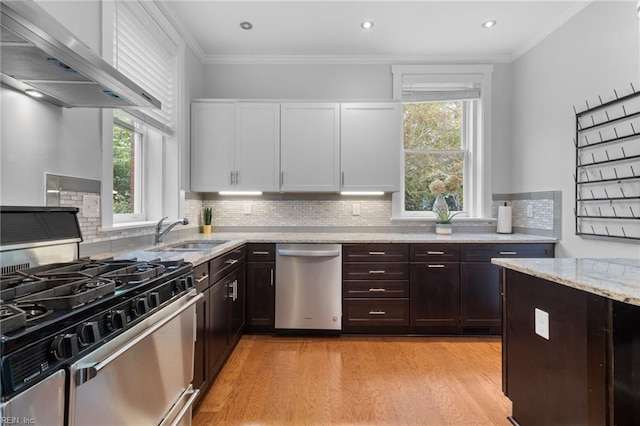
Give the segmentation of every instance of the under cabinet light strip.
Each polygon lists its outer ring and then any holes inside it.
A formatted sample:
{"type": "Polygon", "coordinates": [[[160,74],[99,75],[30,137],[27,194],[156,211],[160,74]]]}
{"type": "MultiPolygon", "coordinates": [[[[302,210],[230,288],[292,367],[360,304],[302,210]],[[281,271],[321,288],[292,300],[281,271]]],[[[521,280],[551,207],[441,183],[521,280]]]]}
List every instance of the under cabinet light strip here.
{"type": "Polygon", "coordinates": [[[236,195],[240,196],[257,195],[262,195],[262,191],[219,191],[219,195],[236,195]]]}
{"type": "Polygon", "coordinates": [[[343,191],[339,194],[344,195],[349,195],[347,196],[354,195],[378,196],[383,195],[384,195],[384,191],[343,191]]]}

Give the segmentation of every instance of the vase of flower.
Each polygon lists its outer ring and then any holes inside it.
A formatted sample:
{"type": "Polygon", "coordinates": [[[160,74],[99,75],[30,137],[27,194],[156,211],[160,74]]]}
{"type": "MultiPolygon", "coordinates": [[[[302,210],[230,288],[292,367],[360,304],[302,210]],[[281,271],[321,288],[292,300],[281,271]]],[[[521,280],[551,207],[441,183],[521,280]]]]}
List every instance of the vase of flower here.
{"type": "Polygon", "coordinates": [[[442,180],[436,179],[429,186],[432,193],[436,195],[436,198],[433,204],[432,209],[437,219],[436,226],[436,234],[443,235],[450,235],[452,231],[451,219],[461,212],[451,213],[449,207],[444,197],[444,194],[446,190],[446,185],[442,180]]]}
{"type": "Polygon", "coordinates": [[[212,231],[212,227],[211,223],[212,219],[212,208],[210,207],[205,207],[203,210],[203,220],[202,233],[205,234],[210,234],[212,231]]]}

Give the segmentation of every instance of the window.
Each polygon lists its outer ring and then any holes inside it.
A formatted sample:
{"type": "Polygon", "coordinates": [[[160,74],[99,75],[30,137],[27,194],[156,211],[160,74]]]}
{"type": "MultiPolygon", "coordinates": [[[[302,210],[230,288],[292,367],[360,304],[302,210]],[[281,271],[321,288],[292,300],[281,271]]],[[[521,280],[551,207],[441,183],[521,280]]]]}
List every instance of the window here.
{"type": "Polygon", "coordinates": [[[490,95],[492,66],[459,65],[455,66],[427,65],[421,66],[392,66],[394,98],[403,101],[403,143],[401,191],[393,195],[393,218],[398,219],[435,218],[432,209],[437,194],[442,193],[450,210],[463,213],[458,217],[488,217],[490,204],[484,200],[490,193],[490,175],[485,153],[490,151],[490,95]]]}
{"type": "Polygon", "coordinates": [[[146,219],[145,203],[143,198],[144,190],[144,169],[143,134],[131,119],[118,112],[114,112],[113,139],[113,209],[115,222],[136,220],[137,221],[146,219]]]}
{"type": "Polygon", "coordinates": [[[176,132],[185,117],[175,106],[183,102],[184,85],[181,73],[183,69],[184,44],[157,3],[145,1],[117,0],[102,3],[103,27],[103,55],[122,73],[162,102],[161,109],[143,109],[103,110],[103,168],[102,191],[106,196],[102,196],[102,228],[107,230],[112,228],[146,226],[164,216],[179,217],[184,197],[180,192],[183,156],[181,142],[185,136],[184,132],[176,132]]]}

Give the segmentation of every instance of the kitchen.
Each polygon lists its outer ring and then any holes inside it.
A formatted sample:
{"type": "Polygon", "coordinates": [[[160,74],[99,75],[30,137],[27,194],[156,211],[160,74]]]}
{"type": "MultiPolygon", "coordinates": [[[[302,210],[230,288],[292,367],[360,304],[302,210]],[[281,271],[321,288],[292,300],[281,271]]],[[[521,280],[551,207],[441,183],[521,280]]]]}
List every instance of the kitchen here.
{"type": "MultiPolygon", "coordinates": [[[[393,99],[393,65],[491,64],[491,133],[486,146],[483,180],[484,197],[475,220],[464,218],[454,219],[454,236],[494,229],[497,206],[508,200],[514,208],[514,228],[521,231],[536,230],[544,236],[559,239],[554,251],[557,258],[610,257],[637,258],[640,252],[632,240],[595,238],[574,235],[575,107],[582,112],[585,100],[592,106],[601,95],[604,101],[613,100],[615,90],[622,95],[630,93],[630,82],[639,87],[639,28],[636,1],[609,3],[597,2],[560,5],[539,28],[530,25],[518,45],[505,43],[504,29],[508,24],[502,18],[491,31],[480,28],[481,23],[473,21],[476,50],[465,49],[464,43],[451,53],[435,48],[422,52],[407,50],[343,54],[342,50],[326,51],[325,56],[305,58],[312,50],[291,50],[301,58],[289,57],[286,47],[272,51],[255,51],[204,50],[204,39],[189,40],[182,29],[175,30],[186,40],[180,78],[175,82],[183,96],[174,104],[177,121],[171,143],[165,141],[163,169],[158,180],[162,183],[148,227],[123,229],[113,225],[113,216],[81,217],[83,241],[79,248],[81,256],[97,256],[107,253],[121,253],[152,245],[155,223],[162,217],[188,217],[190,224],[174,227],[167,240],[198,239],[202,206],[213,206],[214,239],[220,232],[356,232],[425,233],[434,235],[434,221],[421,222],[393,219],[394,200],[388,193],[378,198],[331,194],[269,193],[262,196],[246,195],[236,199],[206,191],[192,191],[190,112],[192,99],[235,99],[249,101],[386,101],[393,99]],[[534,220],[541,212],[550,217],[550,225],[537,225],[534,220]],[[553,203],[551,209],[545,209],[540,199],[553,203]],[[490,50],[497,44],[508,50],[490,50]],[[553,19],[564,13],[553,27],[553,19]],[[526,214],[532,208],[534,219],[526,214]]],[[[2,205],[43,205],[47,190],[63,187],[58,204],[82,207],[83,198],[110,191],[110,159],[104,154],[103,139],[105,110],[81,108],[61,108],[31,99],[2,85],[2,205]],[[45,174],[52,181],[60,177],[62,186],[48,188],[45,174]]],[[[107,26],[101,2],[42,2],[42,7],[97,52],[105,50],[103,32],[107,26]]],[[[482,21],[489,18],[495,4],[480,2],[463,15],[482,21]]],[[[101,212],[111,212],[111,197],[100,197],[101,212]]],[[[385,27],[377,16],[368,38],[385,27]]],[[[178,15],[179,3],[164,5],[178,15]]],[[[240,33],[237,37],[248,37],[260,27],[240,33]]],[[[244,19],[232,15],[234,29],[244,19]]],[[[190,16],[186,7],[178,19],[184,20],[190,16]]],[[[192,12],[205,5],[192,3],[192,12]]],[[[225,5],[229,11],[240,13],[237,8],[225,5]]]]}

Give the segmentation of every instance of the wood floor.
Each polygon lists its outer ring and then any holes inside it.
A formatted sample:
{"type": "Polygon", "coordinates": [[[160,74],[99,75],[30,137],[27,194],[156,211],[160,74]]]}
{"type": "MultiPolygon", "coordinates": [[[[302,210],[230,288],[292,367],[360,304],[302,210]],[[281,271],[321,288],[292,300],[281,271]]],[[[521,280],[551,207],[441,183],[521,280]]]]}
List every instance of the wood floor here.
{"type": "Polygon", "coordinates": [[[501,344],[498,338],[366,337],[281,337],[246,335],[242,339],[194,413],[193,426],[210,425],[510,425],[506,418],[511,412],[511,403],[501,392],[501,344]]]}

